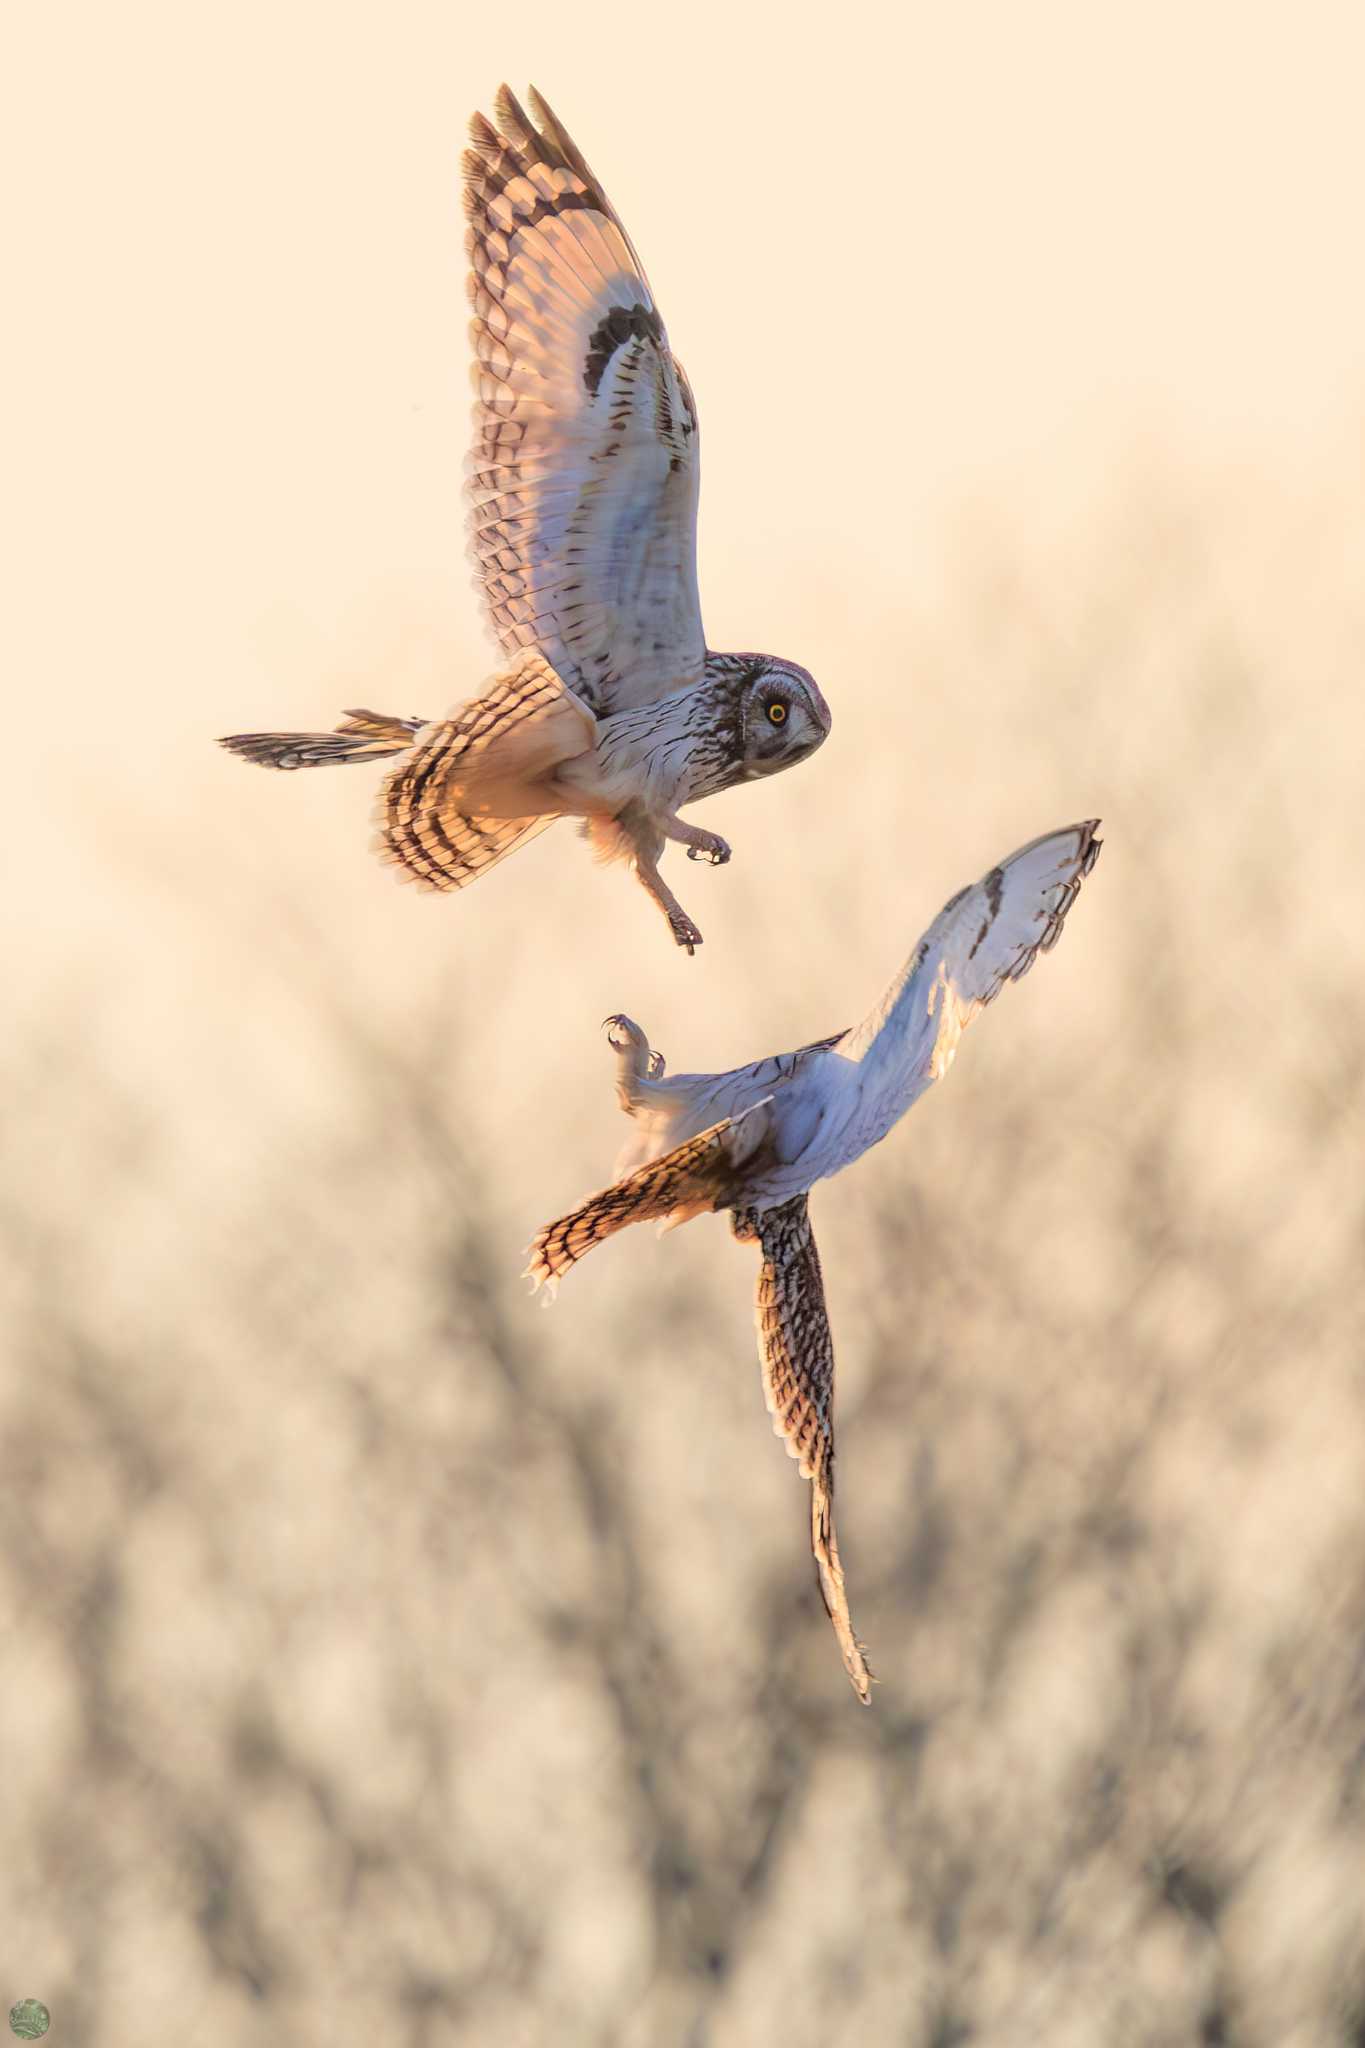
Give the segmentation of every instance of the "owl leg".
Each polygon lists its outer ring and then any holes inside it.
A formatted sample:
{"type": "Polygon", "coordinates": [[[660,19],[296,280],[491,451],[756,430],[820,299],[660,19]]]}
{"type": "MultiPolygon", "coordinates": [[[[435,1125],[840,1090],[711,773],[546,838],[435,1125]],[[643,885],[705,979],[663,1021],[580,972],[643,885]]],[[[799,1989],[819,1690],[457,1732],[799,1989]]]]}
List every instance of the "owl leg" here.
{"type": "Polygon", "coordinates": [[[732,852],[730,845],[721,836],[687,824],[678,815],[668,814],[660,822],[667,837],[686,846],[689,859],[703,861],[715,865],[723,865],[730,860],[732,852]]]}
{"type": "Polygon", "coordinates": [[[648,894],[664,913],[676,943],[692,957],[696,946],[703,942],[703,936],[697,926],[687,915],[660,876],[656,862],[637,855],[632,864],[637,877],[648,894]]]}
{"type": "Polygon", "coordinates": [[[660,875],[657,862],[665,840],[652,822],[642,816],[632,816],[629,806],[616,820],[617,826],[627,834],[632,848],[631,867],[641,884],[666,917],[675,940],[691,956],[702,941],[702,933],[686,914],[660,875]]]}

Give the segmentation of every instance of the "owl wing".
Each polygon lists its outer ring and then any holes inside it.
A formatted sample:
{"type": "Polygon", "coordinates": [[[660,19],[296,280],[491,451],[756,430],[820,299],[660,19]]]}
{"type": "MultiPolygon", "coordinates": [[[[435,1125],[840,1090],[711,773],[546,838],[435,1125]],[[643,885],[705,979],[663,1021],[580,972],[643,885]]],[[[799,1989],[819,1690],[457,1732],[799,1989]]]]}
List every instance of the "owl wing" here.
{"type": "Polygon", "coordinates": [[[763,1100],[736,1117],[724,1119],[629,1173],[538,1232],[528,1248],[530,1260],[524,1274],[537,1290],[543,1281],[553,1284],[600,1241],[633,1223],[662,1219],[668,1229],[696,1215],[725,1205],[734,1193],[738,1171],[749,1162],[768,1133],[770,1104],[763,1100]]]}
{"type": "Polygon", "coordinates": [[[700,681],[706,659],[695,565],[699,478],[697,420],[687,381],[671,352],[643,267],[596,177],[545,102],[532,90],[534,125],[505,85],[495,99],[496,126],[476,113],[464,164],[476,398],[469,484],[471,550],[495,632],[508,655],[534,645],[591,710],[602,717],[700,681]]]}
{"type": "Polygon", "coordinates": [[[557,809],[547,779],[558,765],[594,746],[597,722],[539,654],[525,652],[510,668],[488,680],[479,695],[458,705],[449,718],[421,727],[406,755],[385,779],[375,806],[373,850],[405,880],[425,890],[449,891],[467,886],[503,857],[554,822],[557,809]]]}
{"type": "Polygon", "coordinates": [[[756,1298],[756,1321],[764,1394],[776,1430],[811,1485],[811,1538],[819,1585],[850,1679],[862,1703],[869,1704],[872,1676],[851,1622],[834,1523],[833,1345],[827,1314],[820,1261],[809,1218],[805,1194],[756,1216],[736,1218],[736,1235],[756,1235],[762,1251],[756,1298]]]}
{"type": "Polygon", "coordinates": [[[1098,820],[1088,820],[1034,840],[948,901],[871,1014],[832,1045],[825,1058],[857,1062],[861,1109],[848,1128],[848,1150],[832,1164],[821,1163],[821,1173],[833,1172],[883,1136],[923,1092],[949,1070],[963,1030],[1007,982],[1021,979],[1039,954],[1055,945],[1069,910],[1099,854],[1098,820]]]}

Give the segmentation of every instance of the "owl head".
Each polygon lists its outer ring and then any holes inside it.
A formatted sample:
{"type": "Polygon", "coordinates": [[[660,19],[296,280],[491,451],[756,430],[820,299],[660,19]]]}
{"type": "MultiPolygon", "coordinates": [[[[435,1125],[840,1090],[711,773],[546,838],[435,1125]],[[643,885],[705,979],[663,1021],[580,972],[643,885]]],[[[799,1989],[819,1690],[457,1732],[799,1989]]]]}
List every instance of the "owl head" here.
{"type": "Polygon", "coordinates": [[[778,772],[804,759],[823,743],[831,727],[831,714],[821,691],[808,670],[776,656],[753,656],[739,695],[740,745],[743,779],[751,779],[778,772]]]}

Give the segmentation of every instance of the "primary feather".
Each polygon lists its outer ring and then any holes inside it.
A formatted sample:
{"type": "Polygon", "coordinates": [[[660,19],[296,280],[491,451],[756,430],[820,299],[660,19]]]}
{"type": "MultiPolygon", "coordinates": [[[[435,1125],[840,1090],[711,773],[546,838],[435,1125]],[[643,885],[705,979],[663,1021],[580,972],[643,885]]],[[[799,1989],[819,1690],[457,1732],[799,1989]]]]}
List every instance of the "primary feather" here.
{"type": "Polygon", "coordinates": [[[469,483],[472,552],[494,628],[506,653],[535,645],[595,714],[609,716],[701,681],[706,655],[695,566],[699,471],[696,411],[639,259],[596,177],[544,101],[531,92],[538,127],[505,86],[495,99],[496,127],[476,114],[464,163],[476,401],[469,483]]]}

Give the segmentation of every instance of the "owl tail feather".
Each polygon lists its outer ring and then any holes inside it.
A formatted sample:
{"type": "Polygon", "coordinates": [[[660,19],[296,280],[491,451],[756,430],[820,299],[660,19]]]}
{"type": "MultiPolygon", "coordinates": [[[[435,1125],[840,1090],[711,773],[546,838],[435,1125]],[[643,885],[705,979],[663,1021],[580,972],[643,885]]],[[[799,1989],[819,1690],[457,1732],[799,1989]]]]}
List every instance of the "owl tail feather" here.
{"type": "Polygon", "coordinates": [[[344,721],[332,733],[260,733],[225,736],[218,743],[253,764],[280,770],[358,763],[381,758],[411,749],[415,736],[429,722],[416,717],[404,719],[359,709],[346,712],[344,721]]]}

